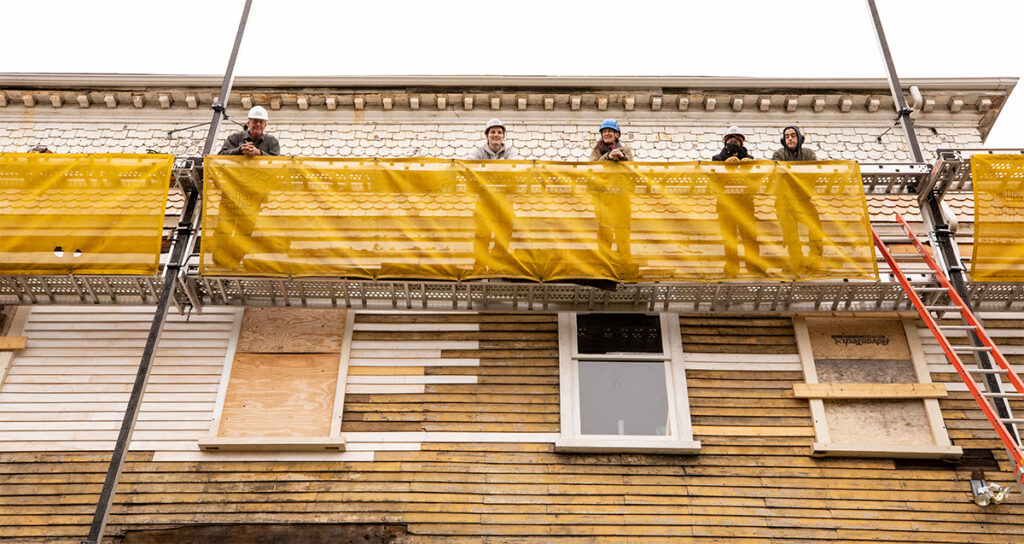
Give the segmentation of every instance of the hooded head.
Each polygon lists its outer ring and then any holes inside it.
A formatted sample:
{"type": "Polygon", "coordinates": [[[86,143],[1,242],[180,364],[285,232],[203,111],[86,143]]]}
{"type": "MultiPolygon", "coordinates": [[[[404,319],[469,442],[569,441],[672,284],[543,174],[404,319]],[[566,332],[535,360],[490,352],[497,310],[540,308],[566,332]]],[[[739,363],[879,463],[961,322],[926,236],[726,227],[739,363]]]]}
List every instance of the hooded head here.
{"type": "Polygon", "coordinates": [[[797,153],[801,149],[805,139],[803,134],[797,126],[788,126],[783,130],[783,134],[780,140],[781,143],[785,148],[797,153]],[[787,132],[791,132],[790,141],[791,142],[787,143],[787,132]],[[792,143],[793,133],[795,133],[795,147],[791,145],[792,143]]]}

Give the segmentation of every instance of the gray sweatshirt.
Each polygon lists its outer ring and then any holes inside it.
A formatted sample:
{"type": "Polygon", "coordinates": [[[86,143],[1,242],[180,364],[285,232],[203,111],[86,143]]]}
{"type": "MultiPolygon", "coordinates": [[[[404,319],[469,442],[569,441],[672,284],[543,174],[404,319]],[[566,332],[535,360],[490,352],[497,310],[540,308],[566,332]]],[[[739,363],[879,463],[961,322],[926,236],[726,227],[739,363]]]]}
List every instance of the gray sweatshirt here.
{"type": "Polygon", "coordinates": [[[496,152],[491,151],[488,145],[484,144],[473,149],[468,156],[468,160],[514,160],[518,158],[518,153],[513,147],[507,146],[503,143],[500,149],[496,152]]]}

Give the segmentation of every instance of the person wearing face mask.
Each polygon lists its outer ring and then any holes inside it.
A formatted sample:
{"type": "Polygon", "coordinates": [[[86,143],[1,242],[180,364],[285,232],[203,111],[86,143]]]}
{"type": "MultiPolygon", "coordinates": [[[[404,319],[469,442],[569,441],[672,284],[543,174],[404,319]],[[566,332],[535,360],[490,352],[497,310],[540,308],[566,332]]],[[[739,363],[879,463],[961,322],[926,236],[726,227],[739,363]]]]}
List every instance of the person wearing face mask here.
{"type": "Polygon", "coordinates": [[[722,151],[712,157],[711,161],[721,161],[730,162],[754,160],[754,158],[747,150],[744,146],[745,142],[745,137],[738,126],[734,125],[729,127],[726,134],[723,139],[725,145],[722,151]]]}
{"type": "MultiPolygon", "coordinates": [[[[723,245],[724,274],[727,280],[740,277],[740,263],[744,263],[747,276],[761,277],[765,274],[766,261],[760,256],[756,224],[751,224],[755,217],[754,198],[747,187],[731,187],[720,186],[716,188],[716,208],[723,245]],[[742,259],[739,253],[740,244],[743,248],[742,259]]],[[[729,127],[723,139],[725,145],[722,152],[712,157],[712,161],[723,161],[729,163],[755,160],[744,146],[745,138],[740,128],[734,125],[729,127]]],[[[712,184],[722,184],[730,178],[716,177],[712,179],[712,184]]]]}
{"type": "Polygon", "coordinates": [[[591,161],[602,161],[606,160],[615,161],[633,161],[633,154],[631,149],[620,141],[621,132],[619,125],[615,119],[607,119],[600,125],[599,132],[599,137],[593,149],[589,159],[591,161]]]}

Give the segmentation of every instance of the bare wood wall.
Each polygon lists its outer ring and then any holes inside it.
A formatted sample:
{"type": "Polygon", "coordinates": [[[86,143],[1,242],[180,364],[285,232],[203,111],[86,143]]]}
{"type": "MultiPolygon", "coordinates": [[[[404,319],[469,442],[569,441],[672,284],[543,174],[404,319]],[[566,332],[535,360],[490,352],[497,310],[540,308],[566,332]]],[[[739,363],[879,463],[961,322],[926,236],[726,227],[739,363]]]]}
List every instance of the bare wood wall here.
{"type": "MultiPolygon", "coordinates": [[[[400,542],[490,543],[603,542],[955,542],[1000,543],[1024,539],[1024,508],[1017,502],[981,509],[969,501],[969,472],[941,462],[910,462],[891,459],[817,458],[808,455],[814,431],[806,401],[793,398],[792,384],[803,382],[789,318],[681,317],[695,438],[704,444],[699,455],[555,454],[551,442],[558,429],[557,334],[554,315],[358,314],[354,333],[343,429],[355,451],[318,457],[221,455],[151,448],[131,453],[111,521],[111,535],[129,530],[212,523],[329,523],[401,525],[409,532],[400,542]]],[[[0,453],[0,538],[13,542],[78,542],[86,533],[106,465],[106,452],[72,451],[75,442],[63,441],[64,451],[22,440],[23,450],[0,453]]],[[[992,481],[1009,482],[1009,467],[991,431],[967,395],[950,382],[951,396],[941,402],[951,438],[964,447],[988,450],[999,465],[986,471],[992,481]]],[[[1022,364],[1018,317],[988,320],[1015,363],[1022,364]]],[[[948,370],[922,334],[935,381],[952,381],[948,370]]],[[[4,426],[11,422],[10,397],[0,397],[4,426]]],[[[189,357],[170,368],[195,367],[189,357]]],[[[6,383],[0,395],[26,393],[9,390],[6,383]]],[[[220,315],[222,328],[233,318],[220,315]]]]}

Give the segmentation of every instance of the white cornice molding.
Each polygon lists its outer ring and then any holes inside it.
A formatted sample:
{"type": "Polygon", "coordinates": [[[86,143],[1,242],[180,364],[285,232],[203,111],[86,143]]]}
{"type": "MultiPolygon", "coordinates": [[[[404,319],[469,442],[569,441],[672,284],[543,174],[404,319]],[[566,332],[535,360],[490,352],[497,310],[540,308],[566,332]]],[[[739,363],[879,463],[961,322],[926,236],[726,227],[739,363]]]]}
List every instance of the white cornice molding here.
{"type": "MultiPolygon", "coordinates": [[[[800,119],[802,123],[861,121],[871,123],[893,121],[894,107],[886,80],[879,78],[740,78],[732,77],[618,76],[369,76],[239,77],[227,102],[230,110],[257,104],[267,106],[276,118],[307,114],[314,118],[354,110],[361,116],[381,110],[392,123],[400,118],[428,118],[441,111],[461,117],[499,113],[505,118],[539,111],[552,120],[568,112],[642,119],[651,116],[671,121],[729,119],[747,123],[781,118],[800,119]]],[[[0,73],[0,118],[24,118],[24,110],[33,109],[33,119],[57,110],[72,117],[90,117],[99,109],[116,110],[127,118],[153,118],[159,112],[171,112],[183,119],[191,112],[205,112],[217,98],[221,81],[220,76],[125,74],[0,73]]],[[[971,124],[986,135],[1019,79],[1012,78],[928,78],[903,80],[906,92],[915,85],[927,99],[916,119],[942,126],[971,124]]]]}
{"type": "MultiPolygon", "coordinates": [[[[888,82],[882,78],[776,78],[687,76],[473,76],[251,76],[234,78],[234,88],[411,88],[434,87],[457,88],[542,88],[649,89],[654,88],[728,90],[763,90],[774,92],[785,90],[843,90],[888,91],[888,82]]],[[[60,73],[0,73],[0,87],[53,88],[81,89],[94,87],[107,89],[115,87],[147,88],[152,87],[220,87],[222,77],[213,75],[102,74],[60,73]]],[[[969,91],[1012,91],[1019,79],[1014,77],[991,77],[987,78],[913,78],[900,81],[906,89],[915,85],[924,90],[969,91]]]]}

